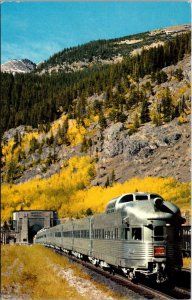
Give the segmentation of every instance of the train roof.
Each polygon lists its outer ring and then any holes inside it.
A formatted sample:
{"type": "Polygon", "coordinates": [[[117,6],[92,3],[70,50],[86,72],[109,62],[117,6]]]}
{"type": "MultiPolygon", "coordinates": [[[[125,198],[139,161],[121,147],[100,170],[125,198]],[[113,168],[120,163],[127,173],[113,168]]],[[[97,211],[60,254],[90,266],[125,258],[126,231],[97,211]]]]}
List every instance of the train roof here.
{"type": "Polygon", "coordinates": [[[115,198],[114,198],[107,204],[106,209],[106,213],[110,213],[115,211],[119,208],[121,208],[125,204],[134,201],[146,201],[158,198],[159,200],[160,198],[163,202],[163,198],[159,195],[155,193],[143,192],[136,192],[134,193],[129,193],[123,194],[115,198]]]}
{"type": "Polygon", "coordinates": [[[144,220],[160,220],[164,219],[171,220],[177,220],[183,224],[184,220],[181,216],[180,209],[175,205],[171,203],[166,201],[159,195],[155,193],[145,192],[138,192],[136,193],[130,193],[124,194],[113,199],[109,202],[106,208],[106,213],[121,212],[125,216],[129,216],[132,220],[137,219],[137,222],[144,220]]]}

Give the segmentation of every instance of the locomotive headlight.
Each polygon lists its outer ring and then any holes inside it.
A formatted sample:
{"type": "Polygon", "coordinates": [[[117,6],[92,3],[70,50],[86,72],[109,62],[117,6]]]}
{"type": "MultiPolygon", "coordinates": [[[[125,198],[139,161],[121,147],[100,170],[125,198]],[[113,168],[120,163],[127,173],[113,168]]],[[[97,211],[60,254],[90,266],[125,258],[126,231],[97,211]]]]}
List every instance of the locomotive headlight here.
{"type": "Polygon", "coordinates": [[[158,207],[162,206],[163,203],[163,199],[158,197],[154,199],[154,203],[157,208],[160,208],[158,207]]]}
{"type": "Polygon", "coordinates": [[[166,247],[164,246],[154,246],[154,257],[161,257],[166,256],[166,247]]]}

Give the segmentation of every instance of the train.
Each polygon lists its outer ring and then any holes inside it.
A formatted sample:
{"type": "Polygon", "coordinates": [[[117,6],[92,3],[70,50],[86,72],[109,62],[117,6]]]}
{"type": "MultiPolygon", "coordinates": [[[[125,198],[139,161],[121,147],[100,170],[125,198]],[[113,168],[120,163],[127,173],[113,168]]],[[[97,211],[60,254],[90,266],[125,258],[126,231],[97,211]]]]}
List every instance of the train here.
{"type": "Polygon", "coordinates": [[[34,238],[34,243],[43,245],[57,249],[66,253],[88,261],[95,265],[112,272],[116,270],[120,271],[131,280],[136,280],[141,276],[152,279],[159,284],[168,283],[175,273],[182,269],[182,254],[181,231],[182,225],[186,221],[181,215],[180,209],[175,205],[166,201],[158,194],[145,192],[123,194],[113,199],[108,203],[104,212],[83,218],[70,220],[62,224],[49,228],[45,228],[39,231],[34,238]]]}
{"type": "Polygon", "coordinates": [[[182,226],[181,231],[182,250],[182,253],[183,257],[191,257],[191,225],[187,224],[186,224],[182,226]]]}

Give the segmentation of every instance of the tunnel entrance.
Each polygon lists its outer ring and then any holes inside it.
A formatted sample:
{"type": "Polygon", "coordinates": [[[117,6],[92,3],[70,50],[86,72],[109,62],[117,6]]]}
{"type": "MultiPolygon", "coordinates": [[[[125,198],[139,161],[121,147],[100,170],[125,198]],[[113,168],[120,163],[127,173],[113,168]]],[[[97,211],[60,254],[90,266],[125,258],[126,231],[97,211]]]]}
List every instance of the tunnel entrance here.
{"type": "Polygon", "coordinates": [[[13,216],[13,230],[15,231],[16,235],[16,242],[19,243],[33,243],[33,239],[36,233],[43,228],[49,228],[59,223],[58,216],[56,211],[46,210],[21,210],[19,211],[14,211],[13,216]]]}
{"type": "Polygon", "coordinates": [[[43,226],[38,224],[36,224],[32,225],[30,228],[29,226],[28,235],[28,241],[29,243],[33,243],[33,239],[36,234],[39,230],[43,228],[43,226]]]}

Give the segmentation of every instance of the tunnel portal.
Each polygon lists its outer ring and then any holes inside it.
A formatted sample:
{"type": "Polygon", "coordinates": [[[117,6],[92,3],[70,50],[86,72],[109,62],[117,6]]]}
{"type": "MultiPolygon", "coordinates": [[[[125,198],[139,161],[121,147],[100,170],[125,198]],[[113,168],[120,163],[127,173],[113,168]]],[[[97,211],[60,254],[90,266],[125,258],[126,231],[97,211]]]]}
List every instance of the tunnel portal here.
{"type": "Polygon", "coordinates": [[[16,242],[19,243],[33,243],[33,239],[35,235],[40,229],[45,228],[49,228],[58,224],[59,223],[58,218],[57,212],[56,211],[48,210],[22,210],[18,211],[14,211],[13,214],[13,229],[15,230],[16,236],[16,242]]]}

